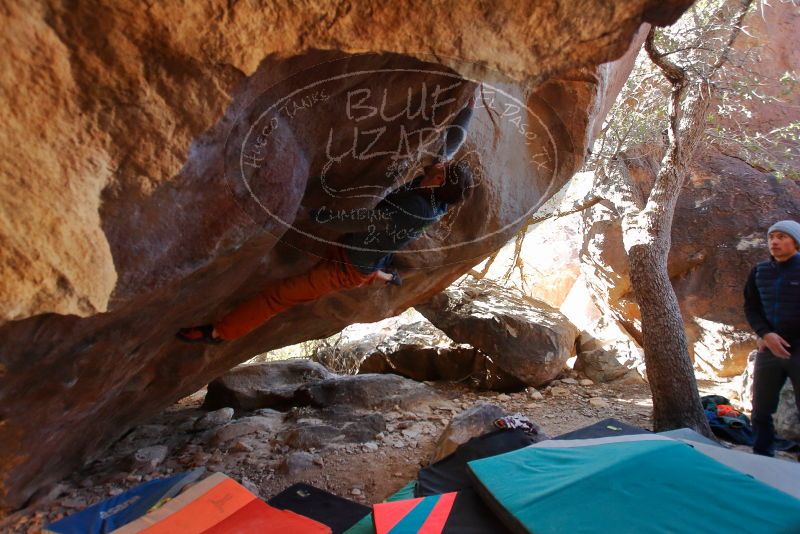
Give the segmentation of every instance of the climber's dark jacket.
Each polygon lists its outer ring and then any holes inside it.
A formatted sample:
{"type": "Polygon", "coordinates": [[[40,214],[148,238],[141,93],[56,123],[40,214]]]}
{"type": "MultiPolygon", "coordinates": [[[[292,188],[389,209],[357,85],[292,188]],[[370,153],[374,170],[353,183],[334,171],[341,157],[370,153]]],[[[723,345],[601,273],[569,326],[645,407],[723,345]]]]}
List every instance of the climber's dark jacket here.
{"type": "Polygon", "coordinates": [[[791,344],[800,343],[800,252],[785,262],[778,262],[774,260],[765,261],[758,264],[751,271],[744,289],[744,310],[749,324],[762,339],[767,333],[775,332],[791,344]]]}

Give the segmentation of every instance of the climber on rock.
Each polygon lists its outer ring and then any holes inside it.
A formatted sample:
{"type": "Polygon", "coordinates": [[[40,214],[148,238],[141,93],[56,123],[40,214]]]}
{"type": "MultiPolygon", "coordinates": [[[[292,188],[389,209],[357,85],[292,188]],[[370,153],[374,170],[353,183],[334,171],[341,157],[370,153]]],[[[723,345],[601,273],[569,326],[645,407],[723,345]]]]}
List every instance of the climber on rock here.
{"type": "Polygon", "coordinates": [[[460,111],[444,134],[442,149],[434,162],[408,184],[399,187],[390,193],[373,209],[354,210],[351,217],[334,216],[325,208],[310,210],[311,221],[346,234],[338,242],[331,246],[328,254],[308,272],[273,282],[254,297],[240,305],[216,323],[180,329],[176,336],[179,340],[190,343],[216,344],[240,338],[282,311],[299,304],[312,301],[330,293],[378,282],[401,285],[400,275],[388,269],[393,254],[421,235],[425,228],[439,220],[447,211],[449,206],[467,199],[472,193],[474,182],[470,166],[466,161],[452,162],[452,158],[463,143],[473,111],[474,98],[470,100],[466,107],[460,111]]]}

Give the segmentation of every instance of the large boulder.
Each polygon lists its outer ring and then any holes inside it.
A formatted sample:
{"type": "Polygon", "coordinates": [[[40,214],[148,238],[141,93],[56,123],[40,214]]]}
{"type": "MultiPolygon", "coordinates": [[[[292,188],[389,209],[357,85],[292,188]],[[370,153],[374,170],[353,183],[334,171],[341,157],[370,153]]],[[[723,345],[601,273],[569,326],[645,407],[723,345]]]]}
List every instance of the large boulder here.
{"type": "MultiPolygon", "coordinates": [[[[436,442],[430,461],[431,464],[441,460],[452,454],[458,447],[471,439],[497,430],[498,427],[494,425],[495,420],[510,415],[502,408],[492,403],[480,403],[453,417],[436,442]]],[[[549,438],[536,423],[531,421],[533,428],[531,437],[533,442],[543,441],[549,438]]]]}
{"type": "MultiPolygon", "coordinates": [[[[776,434],[782,438],[791,440],[800,441],[800,419],[795,400],[794,388],[790,380],[787,380],[780,392],[779,402],[777,410],[773,417],[776,434]]],[[[756,351],[752,351],[748,356],[747,365],[742,375],[738,385],[739,404],[748,411],[752,411],[753,382],[756,351]]]]}
{"type": "MultiPolygon", "coordinates": [[[[742,290],[749,271],[755,263],[767,259],[766,230],[777,220],[796,217],[800,210],[800,188],[795,181],[770,172],[787,166],[795,172],[800,164],[800,149],[794,140],[773,135],[800,119],[800,91],[786,91],[786,73],[800,70],[800,52],[793,42],[800,29],[800,13],[791,2],[778,2],[749,13],[744,23],[748,30],[738,35],[731,52],[733,62],[742,62],[749,75],[759,79],[759,98],[744,101],[744,111],[730,110],[730,100],[712,103],[711,128],[733,128],[733,134],[713,132],[713,146],[699,146],[691,165],[690,174],[679,198],[672,226],[669,274],[679,300],[691,351],[697,368],[712,377],[723,378],[735,376],[744,370],[748,354],[754,346],[753,334],[743,315],[742,290]],[[765,145],[774,149],[769,159],[752,147],[761,144],[766,135],[770,139],[765,145]],[[742,131],[757,141],[747,140],[742,131]],[[724,112],[716,113],[717,104],[724,112]]],[[[584,217],[586,239],[581,253],[582,269],[604,312],[618,319],[633,337],[640,340],[639,313],[631,287],[617,216],[605,206],[596,205],[584,217]]],[[[635,152],[627,164],[643,193],[649,194],[661,150],[635,152]]]]}
{"type": "Polygon", "coordinates": [[[443,459],[453,453],[459,445],[464,444],[472,438],[491,432],[497,429],[494,425],[494,421],[509,414],[503,408],[494,404],[482,402],[460,413],[453,417],[438,439],[430,460],[431,464],[443,459]]]}
{"type": "MultiPolygon", "coordinates": [[[[777,180],[774,176],[759,171],[736,158],[709,149],[694,159],[689,179],[683,188],[676,207],[672,230],[672,244],[668,265],[669,274],[680,304],[690,348],[696,367],[715,377],[732,377],[742,372],[754,343],[753,335],[743,313],[742,291],[751,267],[767,257],[766,230],[774,221],[793,217],[800,212],[800,186],[790,180],[777,180]]],[[[605,206],[598,205],[585,212],[584,222],[587,229],[582,256],[585,279],[610,317],[618,319],[634,339],[641,340],[638,307],[633,293],[617,215],[605,206]]],[[[638,175],[652,183],[653,174],[644,171],[645,165],[637,164],[638,175]]]]}
{"type": "Polygon", "coordinates": [[[231,444],[236,440],[243,437],[254,434],[258,434],[266,436],[275,436],[282,428],[284,416],[282,413],[272,410],[265,410],[257,415],[252,415],[235,420],[219,428],[211,434],[209,439],[212,446],[219,447],[224,447],[231,444]]]}
{"type": "Polygon", "coordinates": [[[800,441],[800,419],[795,398],[795,391],[793,386],[789,380],[781,390],[779,405],[775,418],[775,425],[776,433],[783,438],[796,441],[800,441]]]}
{"type": "Polygon", "coordinates": [[[418,310],[452,339],[461,343],[467,343],[487,354],[498,368],[530,386],[539,386],[555,378],[560,373],[570,356],[575,355],[575,346],[578,330],[564,315],[545,303],[531,299],[524,299],[516,293],[489,282],[483,281],[452,286],[425,303],[417,306],[418,310]]]}
{"type": "MultiPolygon", "coordinates": [[[[388,319],[376,324],[373,331],[364,338],[338,342],[324,351],[333,353],[321,361],[344,360],[357,363],[359,374],[392,373],[419,381],[453,380],[463,382],[480,389],[504,390],[518,390],[524,385],[512,375],[499,368],[494,361],[479,350],[467,344],[458,344],[420,315],[416,314],[417,320],[388,319]]],[[[319,351],[315,357],[320,357],[319,351]]]]}
{"type": "Polygon", "coordinates": [[[620,381],[628,383],[642,383],[642,376],[636,371],[636,360],[630,358],[630,353],[625,353],[615,349],[605,349],[601,348],[580,352],[575,362],[574,369],[593,381],[597,383],[620,381]]]}
{"type": "Polygon", "coordinates": [[[573,368],[595,382],[622,381],[628,383],[642,383],[646,377],[646,371],[644,361],[644,353],[635,340],[610,317],[601,317],[590,324],[589,331],[583,329],[580,336],[578,352],[573,368]]]}
{"type": "Polygon", "coordinates": [[[257,364],[241,365],[209,383],[202,408],[213,410],[229,407],[238,410],[249,411],[261,408],[269,408],[284,409],[297,404],[296,394],[300,387],[311,381],[329,378],[336,376],[321,365],[307,360],[296,359],[257,364]]]}
{"type": "Polygon", "coordinates": [[[378,434],[387,430],[386,419],[379,413],[370,413],[345,405],[335,405],[331,407],[314,412],[315,417],[296,417],[287,430],[280,438],[286,445],[295,448],[302,449],[321,448],[335,444],[348,443],[362,443],[375,440],[378,434]]]}
{"type": "Polygon", "coordinates": [[[358,409],[373,410],[388,410],[399,408],[406,411],[420,409],[426,409],[443,401],[442,397],[431,387],[396,375],[364,374],[363,375],[345,376],[316,381],[302,387],[300,393],[312,406],[325,408],[337,405],[343,405],[358,409]]]}
{"type": "MultiPolygon", "coordinates": [[[[673,255],[669,268],[678,294],[696,367],[708,375],[725,378],[741,372],[746,355],[753,345],[752,335],[741,314],[741,288],[750,265],[765,256],[764,231],[776,217],[795,216],[798,206],[784,197],[794,195],[795,184],[790,180],[771,181],[762,171],[787,166],[795,172],[800,164],[800,149],[790,136],[780,136],[786,125],[799,119],[800,91],[786,91],[786,74],[800,69],[800,52],[792,37],[800,31],[800,13],[791,2],[778,2],[748,14],[745,23],[748,29],[737,36],[731,58],[734,63],[746,60],[747,70],[760,79],[759,92],[766,98],[747,100],[747,110],[728,118],[724,113],[713,113],[713,127],[743,128],[751,134],[771,132],[777,144],[770,162],[752,156],[753,143],[743,142],[741,135],[714,135],[715,151],[701,147],[694,162],[691,181],[684,190],[673,225],[673,255]]],[[[622,351],[614,347],[633,336],[635,346],[641,341],[638,308],[631,291],[616,213],[605,204],[596,205],[585,215],[574,212],[594,196],[595,177],[592,172],[579,173],[538,211],[522,240],[518,238],[504,247],[489,265],[477,266],[476,270],[488,269],[486,277],[503,280],[526,294],[555,306],[584,332],[607,341],[603,355],[640,367],[640,347],[622,351]],[[596,320],[598,315],[622,328],[614,341],[607,336],[608,328],[596,320]],[[594,303],[584,301],[583,293],[594,294],[594,303]]],[[[647,192],[657,166],[651,157],[632,154],[641,162],[630,166],[637,183],[647,192]]],[[[731,113],[727,101],[720,105],[731,113]]]]}
{"type": "Polygon", "coordinates": [[[536,1],[504,2],[486,9],[479,4],[414,2],[396,5],[359,0],[345,4],[263,6],[252,2],[155,4],[146,9],[129,1],[64,3],[41,1],[2,9],[2,124],[0,263],[0,508],[21,506],[37,488],[75,470],[137,424],[256,354],[297,342],[329,336],[352,322],[367,322],[395,314],[435,294],[511,237],[533,211],[580,167],[608,102],[615,97],[614,67],[597,67],[622,55],[642,23],[670,24],[692,3],[688,0],[631,0],[613,3],[565,3],[558,9],[536,1]],[[482,101],[462,153],[482,178],[474,196],[397,258],[409,272],[403,288],[363,287],[296,308],[237,342],[218,347],[194,347],[174,342],[177,328],[217,319],[269,282],[308,270],[337,235],[309,236],[310,223],[294,223],[306,208],[332,201],[338,209],[368,206],[381,193],[412,176],[388,171],[412,167],[426,151],[423,135],[463,104],[476,87],[464,77],[485,82],[482,101]],[[424,97],[424,112],[399,113],[424,97]]]}

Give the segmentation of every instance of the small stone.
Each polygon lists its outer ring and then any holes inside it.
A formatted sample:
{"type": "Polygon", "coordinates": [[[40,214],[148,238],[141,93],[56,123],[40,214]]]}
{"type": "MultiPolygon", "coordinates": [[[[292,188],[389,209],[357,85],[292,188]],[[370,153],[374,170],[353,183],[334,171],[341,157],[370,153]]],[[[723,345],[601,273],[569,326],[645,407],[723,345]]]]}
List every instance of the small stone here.
{"type": "Polygon", "coordinates": [[[499,394],[498,396],[497,394],[496,400],[505,402],[506,401],[510,401],[511,399],[511,397],[509,395],[505,394],[499,394]]]}
{"type": "Polygon", "coordinates": [[[363,494],[362,490],[358,488],[352,488],[350,493],[355,496],[359,496],[363,494]]]}
{"type": "Polygon", "coordinates": [[[554,397],[566,397],[570,395],[570,393],[568,389],[561,387],[556,386],[558,387],[552,387],[550,390],[550,394],[554,397]]]}
{"type": "Polygon", "coordinates": [[[247,477],[243,476],[240,481],[241,485],[245,487],[249,491],[258,497],[260,497],[260,491],[257,485],[253,482],[247,477]]]}
{"type": "Polygon", "coordinates": [[[231,447],[230,451],[237,452],[251,452],[255,449],[251,445],[241,440],[237,440],[231,447]]]}
{"type": "Polygon", "coordinates": [[[590,379],[582,379],[579,381],[579,385],[584,386],[590,386],[594,385],[594,381],[593,381],[590,379]]]}
{"type": "Polygon", "coordinates": [[[111,496],[116,496],[122,494],[124,490],[118,487],[113,487],[108,490],[108,495],[111,496]]]}
{"type": "Polygon", "coordinates": [[[58,503],[61,507],[69,509],[82,509],[86,507],[88,503],[86,500],[79,497],[69,497],[59,501],[58,503]]]}
{"type": "Polygon", "coordinates": [[[601,398],[596,397],[594,398],[589,399],[589,404],[594,407],[597,408],[607,408],[611,405],[606,400],[601,398]]]}
{"type": "Polygon", "coordinates": [[[142,475],[136,474],[128,474],[125,480],[129,482],[137,483],[141,482],[142,478],[142,475]]]}
{"type": "Polygon", "coordinates": [[[285,473],[292,475],[302,472],[310,468],[314,465],[313,461],[315,457],[311,454],[303,451],[297,451],[291,453],[286,456],[283,462],[280,466],[280,470],[285,473]]]}
{"type": "Polygon", "coordinates": [[[207,464],[211,458],[211,455],[203,451],[198,451],[189,458],[189,464],[196,466],[203,466],[207,464]]]}
{"type": "Polygon", "coordinates": [[[364,450],[370,452],[374,452],[378,450],[379,446],[376,442],[372,441],[370,442],[364,443],[363,446],[364,450]]]}
{"type": "Polygon", "coordinates": [[[51,502],[59,497],[63,494],[69,490],[68,485],[61,483],[57,483],[49,490],[43,502],[51,502]]]}
{"type": "Polygon", "coordinates": [[[165,460],[169,451],[168,447],[163,445],[157,445],[140,449],[135,452],[133,458],[133,470],[140,470],[149,471],[154,469],[165,460]]]}
{"type": "Polygon", "coordinates": [[[197,419],[194,423],[193,428],[196,430],[206,430],[218,427],[227,423],[231,420],[234,414],[234,408],[226,407],[213,411],[209,412],[197,419]]]}
{"type": "Polygon", "coordinates": [[[415,429],[407,429],[402,431],[402,435],[406,438],[411,440],[415,440],[419,438],[420,434],[419,430],[415,429]]]}
{"type": "Polygon", "coordinates": [[[313,461],[312,459],[313,464],[320,466],[323,466],[324,464],[323,458],[319,456],[314,456],[313,461]]]}
{"type": "Polygon", "coordinates": [[[228,442],[232,442],[245,436],[262,433],[269,435],[276,435],[282,428],[284,415],[279,412],[272,414],[265,410],[259,410],[260,415],[254,415],[235,420],[217,428],[211,432],[208,441],[212,446],[219,446],[228,442]]]}
{"type": "Polygon", "coordinates": [[[325,423],[321,419],[310,417],[298,418],[295,425],[300,426],[321,425],[325,423]]]}
{"type": "Polygon", "coordinates": [[[527,393],[527,394],[530,399],[536,401],[543,400],[544,397],[541,392],[540,392],[536,389],[532,387],[530,387],[526,389],[527,393]]]}
{"type": "Polygon", "coordinates": [[[559,381],[563,384],[572,385],[577,385],[578,383],[578,381],[576,379],[572,378],[564,378],[559,381]]]}
{"type": "Polygon", "coordinates": [[[562,381],[558,379],[554,379],[556,380],[552,380],[549,384],[549,386],[556,386],[561,385],[562,381]]]}

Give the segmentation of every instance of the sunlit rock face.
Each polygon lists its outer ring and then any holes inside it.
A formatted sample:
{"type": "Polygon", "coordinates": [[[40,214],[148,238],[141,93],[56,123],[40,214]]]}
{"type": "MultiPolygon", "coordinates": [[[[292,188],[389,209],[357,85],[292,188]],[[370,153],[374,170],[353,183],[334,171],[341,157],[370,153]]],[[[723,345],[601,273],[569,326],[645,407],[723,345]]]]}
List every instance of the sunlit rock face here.
{"type": "MultiPolygon", "coordinates": [[[[800,211],[800,187],[791,180],[778,181],[774,176],[757,171],[739,159],[710,150],[695,157],[688,182],[681,192],[674,216],[668,270],[680,304],[690,348],[697,368],[713,376],[730,377],[742,372],[755,342],[743,311],[743,288],[750,270],[758,262],[768,258],[766,231],[774,221],[795,217],[800,211]]],[[[616,217],[601,206],[586,212],[587,236],[583,249],[584,271],[588,285],[613,316],[619,317],[634,337],[639,337],[639,315],[630,283],[628,268],[616,217]]]]}
{"type": "MultiPolygon", "coordinates": [[[[714,148],[701,148],[692,165],[691,176],[680,197],[673,226],[670,274],[679,297],[690,346],[697,369],[717,378],[740,374],[755,340],[742,311],[742,289],[750,267],[767,258],[766,229],[780,218],[798,218],[797,182],[771,178],[764,161],[748,160],[741,132],[733,137],[740,142],[720,144],[714,135],[714,148]]],[[[556,306],[583,330],[582,345],[591,333],[590,348],[595,351],[598,339],[605,348],[617,345],[612,352],[621,352],[641,365],[641,354],[630,334],[641,343],[638,306],[632,292],[617,214],[607,205],[600,204],[584,212],[546,221],[531,227],[521,245],[519,263],[514,263],[515,242],[507,244],[494,262],[486,277],[498,279],[510,274],[509,282],[528,294],[556,306]]],[[[790,2],[777,2],[749,14],[745,22],[748,30],[737,37],[732,55],[735,64],[746,61],[748,74],[759,80],[757,91],[765,97],[745,100],[750,115],[738,114],[739,128],[751,136],[783,128],[788,123],[800,120],[800,96],[785,74],[800,70],[800,52],[791,36],[800,32],[800,12],[790,2]]],[[[592,173],[579,173],[550,200],[543,211],[567,211],[590,193],[595,179],[592,173]]],[[[632,175],[644,192],[648,192],[658,165],[659,148],[648,147],[648,156],[631,165],[632,175]]],[[[777,159],[797,170],[799,160],[797,142],[788,142],[777,159]]],[[[736,125],[712,108],[720,125],[731,128],[736,125]]]]}
{"type": "MultiPolygon", "coordinates": [[[[697,369],[715,377],[732,377],[745,370],[748,354],[755,346],[753,333],[744,317],[742,291],[750,269],[758,262],[768,259],[766,231],[775,222],[782,219],[796,219],[800,210],[800,189],[793,179],[777,179],[764,164],[742,149],[747,143],[745,135],[753,137],[800,120],[800,94],[781,79],[786,73],[800,70],[800,55],[793,38],[800,30],[800,12],[790,3],[778,2],[750,13],[744,22],[748,30],[737,37],[732,55],[736,62],[744,62],[749,75],[759,80],[760,98],[744,100],[749,111],[746,115],[733,116],[741,122],[737,125],[723,116],[716,119],[723,126],[734,129],[736,143],[720,143],[710,134],[714,146],[703,146],[694,157],[689,178],[679,197],[672,228],[672,246],[669,259],[669,272],[680,303],[691,352],[697,369]]],[[[640,339],[638,310],[628,276],[628,268],[616,215],[603,206],[596,206],[585,214],[586,236],[581,256],[587,283],[608,315],[619,318],[629,333],[640,339]]],[[[632,175],[645,193],[649,191],[658,168],[657,151],[642,150],[650,154],[631,164],[632,175]]],[[[776,161],[796,168],[800,158],[797,142],[773,147],[781,149],[776,161]]]]}
{"type": "Polygon", "coordinates": [[[514,234],[523,219],[570,177],[582,162],[588,138],[606,107],[609,74],[595,66],[623,54],[641,23],[670,24],[688,6],[688,1],[634,0],[616,3],[574,2],[556,8],[539,2],[513,2],[471,7],[455,2],[406,2],[402,8],[365,2],[319,5],[194,2],[180,6],[127,4],[12,5],[2,12],[2,181],[0,336],[0,500],[4,509],[20,506],[36,490],[97,455],[127,429],[258,352],[335,332],[350,323],[384,318],[433,295],[514,234]],[[403,288],[368,287],[340,293],[290,311],[236,343],[207,349],[177,344],[172,336],[179,327],[216,319],[268,282],[309,269],[338,235],[310,233],[311,224],[298,218],[307,208],[330,202],[338,208],[370,207],[384,192],[412,177],[414,168],[431,148],[418,136],[403,137],[403,132],[429,131],[461,108],[479,83],[485,82],[468,138],[458,157],[468,160],[481,180],[473,196],[396,260],[408,273],[403,288]]]}

